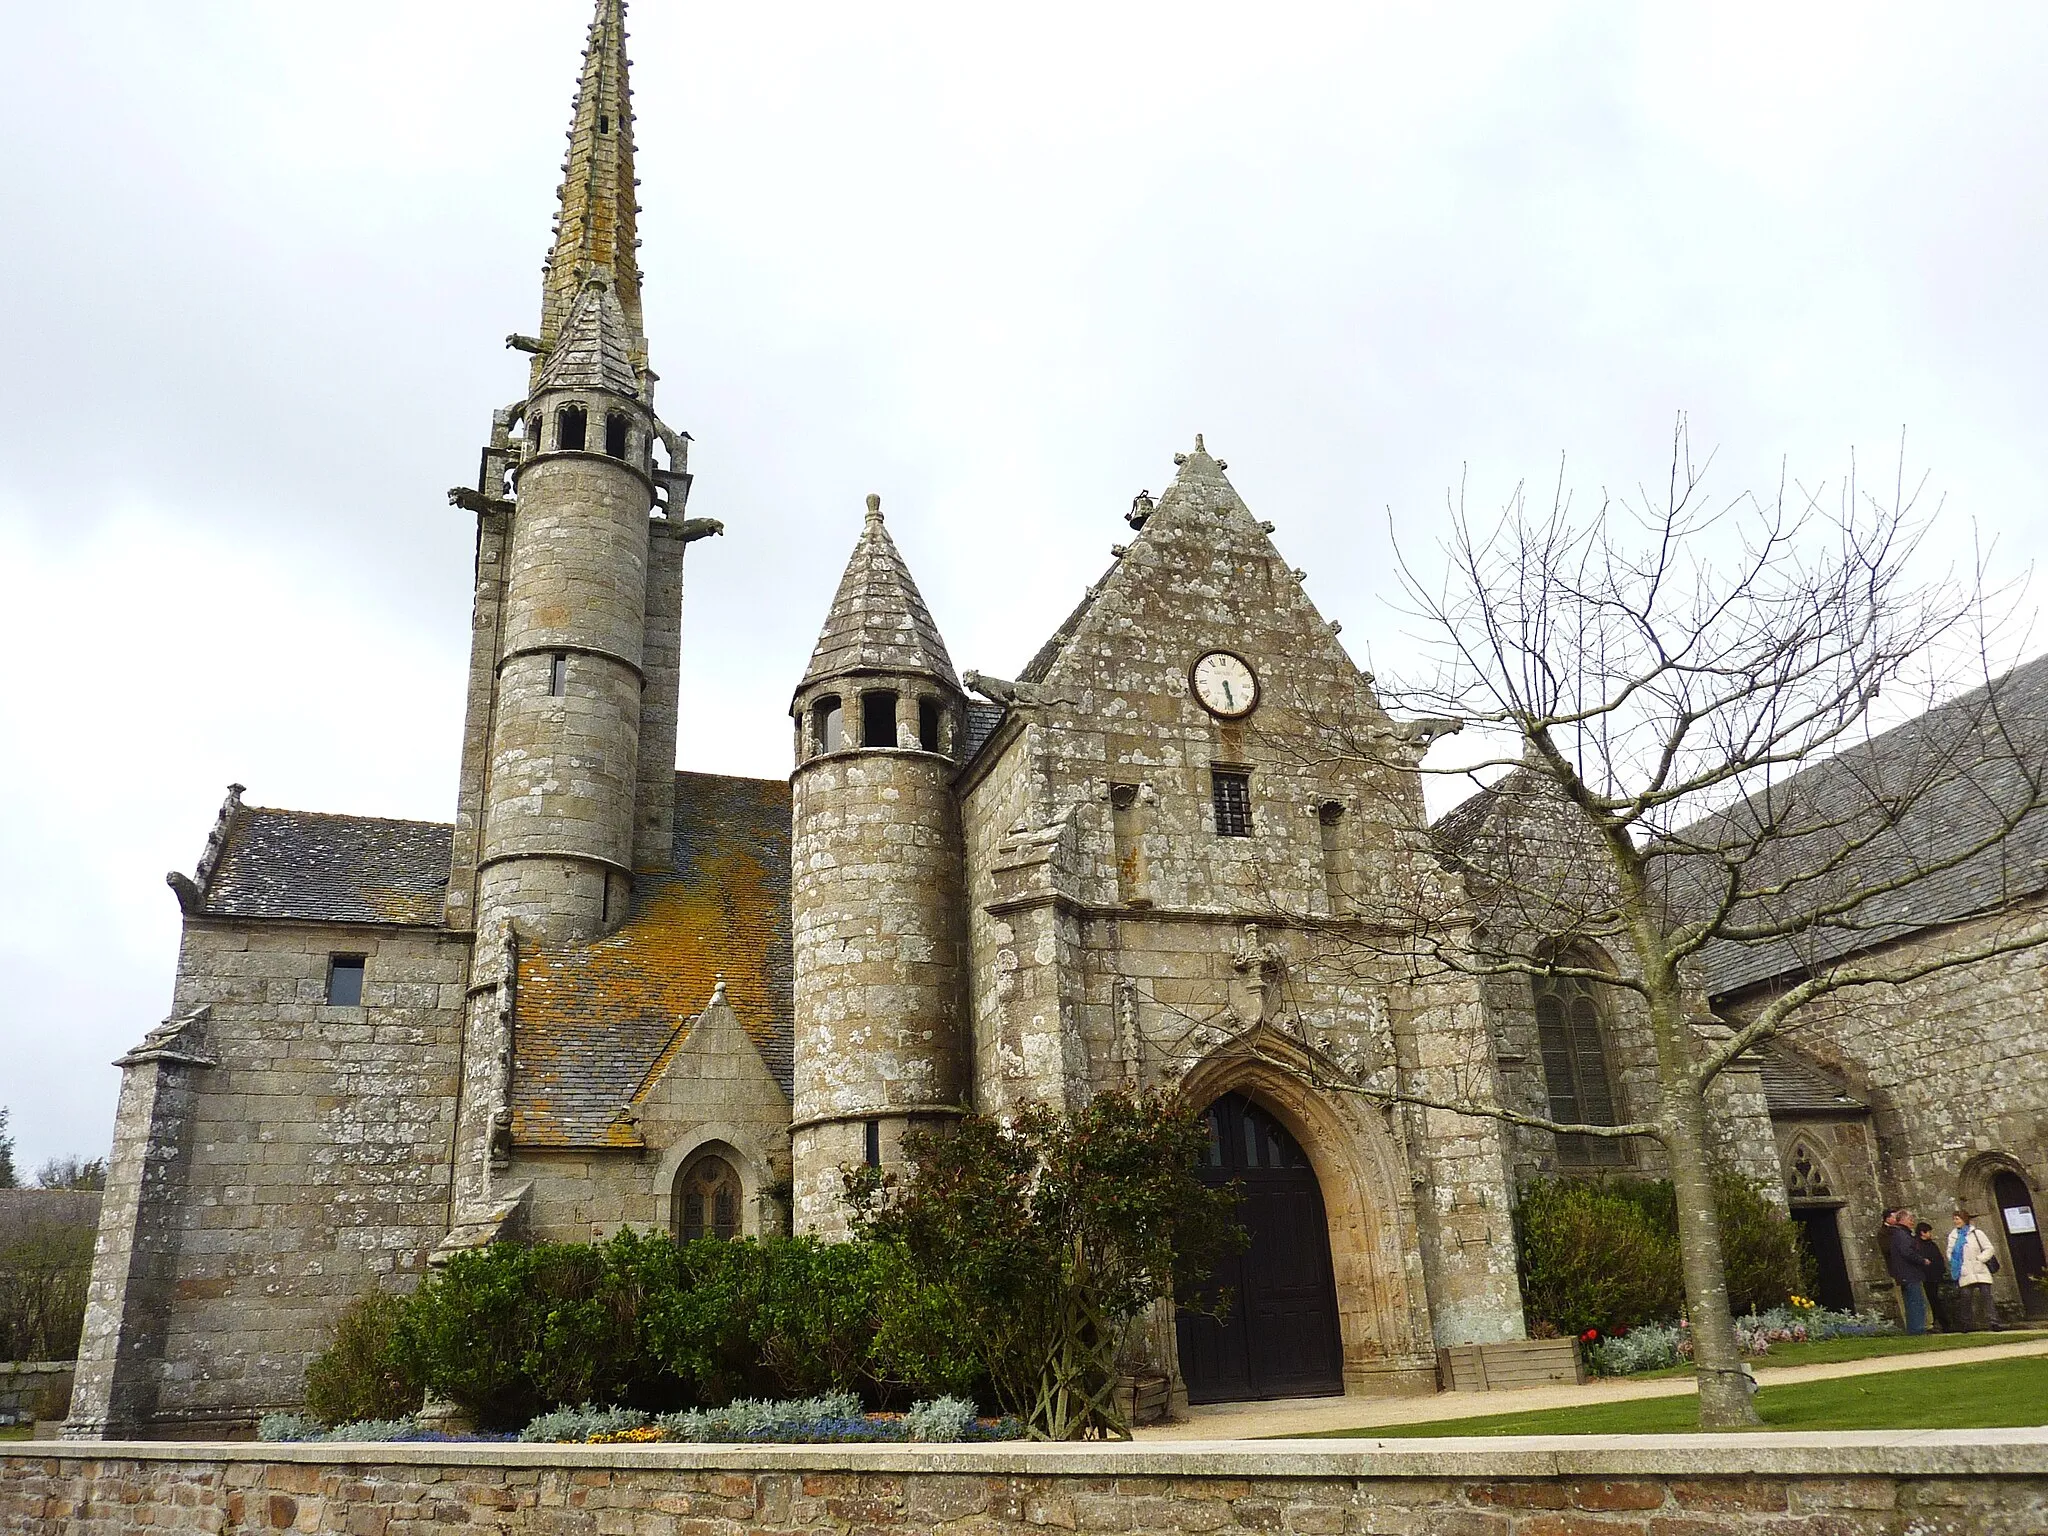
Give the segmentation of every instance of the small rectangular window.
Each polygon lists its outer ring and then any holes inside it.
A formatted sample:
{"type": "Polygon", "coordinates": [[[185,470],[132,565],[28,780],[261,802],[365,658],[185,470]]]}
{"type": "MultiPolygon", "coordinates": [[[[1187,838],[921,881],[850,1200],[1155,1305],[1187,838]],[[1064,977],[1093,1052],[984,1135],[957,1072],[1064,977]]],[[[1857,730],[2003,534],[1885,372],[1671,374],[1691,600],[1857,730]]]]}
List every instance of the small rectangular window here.
{"type": "Polygon", "coordinates": [[[924,751],[936,753],[940,751],[940,711],[937,701],[922,698],[919,702],[919,730],[920,744],[924,751]]]}
{"type": "Polygon", "coordinates": [[[867,1166],[877,1168],[881,1166],[880,1129],[880,1120],[870,1119],[865,1122],[865,1161],[867,1166]]]}
{"type": "Polygon", "coordinates": [[[629,422],[625,414],[611,411],[605,418],[605,453],[613,458],[626,459],[629,437],[629,422]]]}
{"type": "Polygon", "coordinates": [[[551,696],[562,697],[566,695],[566,680],[567,658],[565,653],[556,653],[551,657],[549,691],[551,696]]]}
{"type": "Polygon", "coordinates": [[[332,955],[330,961],[327,982],[327,1004],[335,1006],[361,1006],[365,967],[365,957],[358,955],[332,955]]]}
{"type": "Polygon", "coordinates": [[[1212,794],[1217,836],[1250,837],[1253,832],[1248,773],[1212,770],[1212,794]]]}
{"type": "Polygon", "coordinates": [[[897,743],[896,721],[897,695],[894,691],[878,691],[862,694],[862,746],[867,747],[895,747],[897,743]]]}

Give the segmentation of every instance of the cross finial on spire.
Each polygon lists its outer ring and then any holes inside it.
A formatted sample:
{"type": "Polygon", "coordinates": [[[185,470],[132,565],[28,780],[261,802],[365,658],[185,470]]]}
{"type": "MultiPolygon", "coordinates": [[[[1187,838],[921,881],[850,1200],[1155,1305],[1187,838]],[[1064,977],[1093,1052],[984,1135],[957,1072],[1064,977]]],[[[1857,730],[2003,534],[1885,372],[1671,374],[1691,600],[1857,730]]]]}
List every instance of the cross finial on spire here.
{"type": "Polygon", "coordinates": [[[552,348],[584,284],[595,277],[607,281],[614,291],[630,328],[636,365],[645,366],[636,232],[637,198],[634,172],[633,120],[624,27],[625,0],[596,0],[569,132],[554,247],[546,263],[540,341],[552,348]]]}

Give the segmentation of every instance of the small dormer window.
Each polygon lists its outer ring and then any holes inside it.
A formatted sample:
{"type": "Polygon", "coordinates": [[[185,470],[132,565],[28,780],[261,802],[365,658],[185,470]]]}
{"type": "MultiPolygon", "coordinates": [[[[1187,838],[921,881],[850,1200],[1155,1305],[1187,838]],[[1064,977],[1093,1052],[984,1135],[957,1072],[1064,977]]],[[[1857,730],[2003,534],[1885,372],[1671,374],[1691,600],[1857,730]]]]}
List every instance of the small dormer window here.
{"type": "Polygon", "coordinates": [[[556,430],[556,449],[575,451],[584,449],[586,444],[587,424],[587,414],[583,405],[567,405],[557,413],[556,430]]]}
{"type": "Polygon", "coordinates": [[[629,421],[626,415],[620,412],[608,412],[605,421],[605,454],[623,461],[627,456],[629,441],[629,421]]]}
{"type": "Polygon", "coordinates": [[[875,691],[862,694],[862,745],[868,748],[897,746],[896,717],[898,695],[892,691],[875,691]]]}

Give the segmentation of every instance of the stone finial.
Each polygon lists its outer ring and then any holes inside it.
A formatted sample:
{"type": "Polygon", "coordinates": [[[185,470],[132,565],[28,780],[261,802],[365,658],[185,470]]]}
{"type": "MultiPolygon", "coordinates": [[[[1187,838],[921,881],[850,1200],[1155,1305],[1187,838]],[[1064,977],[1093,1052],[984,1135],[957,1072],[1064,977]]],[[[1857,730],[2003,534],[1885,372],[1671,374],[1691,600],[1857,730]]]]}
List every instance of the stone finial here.
{"type": "Polygon", "coordinates": [[[871,493],[866,496],[866,513],[869,518],[878,521],[882,520],[881,505],[881,497],[877,494],[871,493]]]}
{"type": "Polygon", "coordinates": [[[716,975],[713,991],[710,1000],[711,1007],[728,1003],[725,975],[721,972],[716,975]]]}
{"type": "Polygon", "coordinates": [[[1206,453],[1204,442],[1203,434],[1198,432],[1195,436],[1194,450],[1198,453],[1206,453]]]}

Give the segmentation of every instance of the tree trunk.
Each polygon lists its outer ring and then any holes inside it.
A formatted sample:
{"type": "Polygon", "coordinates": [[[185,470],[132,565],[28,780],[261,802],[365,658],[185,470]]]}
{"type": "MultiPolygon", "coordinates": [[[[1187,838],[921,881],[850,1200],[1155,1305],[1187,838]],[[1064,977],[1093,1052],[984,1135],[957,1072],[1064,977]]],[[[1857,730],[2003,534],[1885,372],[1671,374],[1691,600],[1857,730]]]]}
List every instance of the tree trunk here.
{"type": "Polygon", "coordinates": [[[1707,1429],[1744,1428],[1760,1424],[1748,1375],[1744,1369],[1734,1327],[1715,1196],[1704,1090],[1694,1089],[1683,1066],[1665,1077],[1665,1146],[1675,1191],[1682,1268],[1698,1386],[1700,1428],[1707,1429]]]}

